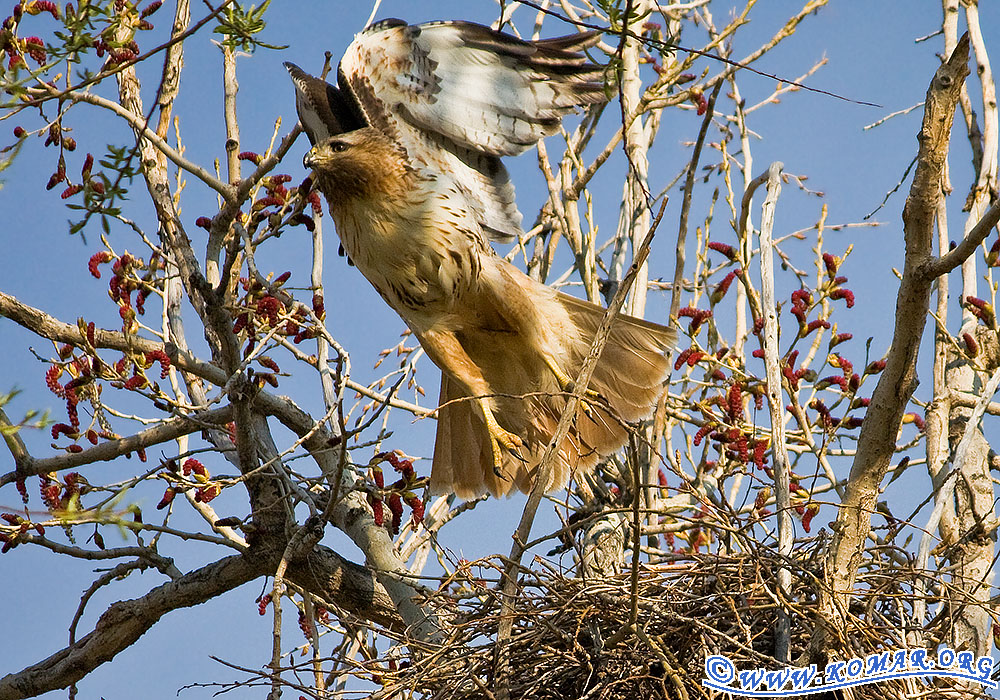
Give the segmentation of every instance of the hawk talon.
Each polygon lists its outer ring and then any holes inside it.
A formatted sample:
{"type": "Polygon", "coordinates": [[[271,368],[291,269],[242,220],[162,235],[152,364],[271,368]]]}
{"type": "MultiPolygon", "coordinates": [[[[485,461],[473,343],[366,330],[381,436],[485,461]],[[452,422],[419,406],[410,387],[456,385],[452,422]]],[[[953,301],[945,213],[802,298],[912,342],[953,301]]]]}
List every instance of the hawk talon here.
{"type": "Polygon", "coordinates": [[[503,459],[502,447],[509,453],[523,463],[527,464],[527,460],[520,455],[520,449],[525,444],[518,436],[506,430],[497,422],[489,405],[485,400],[480,398],[476,400],[483,413],[494,463],[493,470],[498,476],[502,473],[503,459]]]}
{"type": "MultiPolygon", "coordinates": [[[[551,358],[544,356],[543,360],[545,364],[553,374],[559,384],[560,388],[563,392],[572,393],[575,388],[576,382],[564,373],[555,363],[551,358]]],[[[593,420],[593,410],[588,401],[583,397],[588,397],[598,403],[605,401],[599,392],[591,388],[587,389],[580,398],[580,407],[583,412],[589,419],[593,420]]]]}

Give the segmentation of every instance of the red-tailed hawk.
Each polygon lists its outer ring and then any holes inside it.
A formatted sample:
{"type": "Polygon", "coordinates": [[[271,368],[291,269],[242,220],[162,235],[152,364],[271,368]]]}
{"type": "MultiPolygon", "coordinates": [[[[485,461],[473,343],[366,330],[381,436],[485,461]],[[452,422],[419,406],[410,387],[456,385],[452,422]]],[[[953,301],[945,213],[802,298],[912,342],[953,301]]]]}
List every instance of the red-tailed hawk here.
{"type": "MultiPolygon", "coordinates": [[[[576,107],[605,101],[601,69],[580,53],[599,39],[593,32],[529,42],[468,22],[440,22],[411,26],[399,20],[386,20],[366,28],[349,46],[339,66],[337,88],[286,63],[295,85],[299,118],[314,146],[303,159],[327,200],[342,244],[352,261],[393,309],[405,320],[432,361],[443,371],[431,481],[432,490],[466,497],[531,490],[538,462],[566,403],[565,396],[586,355],[605,310],[534,281],[494,252],[489,240],[509,241],[522,232],[513,188],[499,157],[519,154],[558,129],[560,119],[576,107]]],[[[563,488],[576,470],[589,469],[627,440],[625,422],[647,417],[661,392],[674,330],[622,315],[617,321],[590,382],[591,398],[581,407],[545,490],[563,488]]]]}

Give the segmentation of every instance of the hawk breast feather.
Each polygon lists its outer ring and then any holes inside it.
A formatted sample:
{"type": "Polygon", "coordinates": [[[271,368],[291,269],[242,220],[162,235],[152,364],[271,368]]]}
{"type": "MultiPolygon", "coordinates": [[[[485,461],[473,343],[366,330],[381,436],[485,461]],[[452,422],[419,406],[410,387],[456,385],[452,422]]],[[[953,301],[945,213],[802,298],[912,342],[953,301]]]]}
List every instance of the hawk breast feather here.
{"type": "Polygon", "coordinates": [[[560,119],[579,105],[606,101],[600,66],[591,63],[579,52],[597,43],[599,36],[592,32],[529,43],[478,24],[456,21],[409,25],[397,18],[374,23],[357,36],[346,51],[338,70],[338,88],[306,74],[293,64],[286,64],[296,86],[300,120],[314,145],[334,134],[365,126],[376,127],[402,148],[411,164],[448,177],[463,194],[484,232],[493,240],[508,241],[521,233],[521,217],[515,204],[514,190],[500,156],[519,154],[558,129],[560,119]]]}

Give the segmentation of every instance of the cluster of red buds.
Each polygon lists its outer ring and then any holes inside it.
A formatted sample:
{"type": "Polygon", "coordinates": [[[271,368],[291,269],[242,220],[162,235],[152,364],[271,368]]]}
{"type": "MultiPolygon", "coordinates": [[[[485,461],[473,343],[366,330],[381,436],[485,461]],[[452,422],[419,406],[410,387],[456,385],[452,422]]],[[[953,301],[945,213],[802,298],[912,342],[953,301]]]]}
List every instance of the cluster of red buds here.
{"type": "Polygon", "coordinates": [[[256,601],[258,605],[258,612],[261,617],[266,614],[267,607],[269,606],[272,601],[272,596],[269,592],[259,597],[256,601]]]}
{"type": "Polygon", "coordinates": [[[822,258],[827,276],[829,280],[829,290],[828,295],[830,299],[837,300],[843,299],[846,303],[847,308],[853,308],[855,301],[854,293],[850,290],[841,286],[847,282],[848,277],[836,275],[843,260],[829,253],[823,253],[822,258]]]}
{"type": "MultiPolygon", "coordinates": [[[[863,423],[863,417],[851,416],[845,416],[839,419],[833,417],[829,409],[822,400],[817,398],[810,402],[809,407],[817,412],[819,420],[825,430],[831,430],[835,428],[842,427],[849,429],[854,429],[860,427],[863,423]]],[[[861,399],[852,402],[849,410],[862,406],[867,406],[868,399],[861,399]]]]}
{"type": "MultiPolygon", "coordinates": [[[[285,272],[277,277],[267,286],[255,280],[251,281],[241,277],[240,282],[246,293],[239,303],[244,310],[237,314],[233,328],[235,334],[245,333],[249,341],[244,351],[244,357],[249,357],[255,348],[257,342],[256,335],[260,328],[277,329],[277,333],[292,338],[294,343],[298,344],[307,339],[316,337],[317,333],[309,318],[309,312],[305,306],[294,301],[282,292],[279,296],[278,289],[289,280],[291,273],[285,272]]],[[[322,294],[314,294],[312,301],[313,312],[319,320],[325,319],[325,306],[322,294]]]]}
{"type": "MultiPolygon", "coordinates": [[[[792,350],[783,360],[781,364],[781,370],[782,374],[788,382],[792,391],[798,390],[800,380],[805,379],[808,381],[815,376],[815,372],[804,367],[796,369],[795,364],[799,354],[799,350],[792,350]]],[[[752,356],[756,358],[764,358],[764,353],[763,349],[758,349],[753,351],[752,356]]]]}
{"type": "Polygon", "coordinates": [[[719,444],[719,448],[725,455],[729,461],[746,465],[752,463],[760,469],[764,469],[767,462],[766,452],[768,447],[768,442],[766,438],[757,438],[749,435],[739,427],[725,425],[717,420],[709,418],[699,429],[693,439],[693,445],[697,447],[706,437],[719,444]]]}
{"type": "Polygon", "coordinates": [[[210,480],[210,473],[204,465],[194,458],[188,458],[182,465],[181,469],[183,476],[193,476],[194,480],[202,485],[197,490],[194,498],[195,502],[208,503],[219,495],[222,489],[221,485],[210,480]]]}
{"type": "MultiPolygon", "coordinates": [[[[298,616],[298,625],[304,636],[309,642],[314,642],[312,632],[313,626],[308,619],[304,611],[300,608],[298,616]]],[[[317,606],[314,610],[314,619],[321,624],[329,624],[329,612],[323,606],[317,606]]],[[[259,608],[260,614],[263,614],[260,607],[259,608]]]]}
{"type": "Polygon", "coordinates": [[[676,371],[686,364],[691,368],[702,359],[708,356],[708,354],[693,347],[680,351],[675,359],[674,370],[676,371]]]}
{"type": "Polygon", "coordinates": [[[33,523],[19,515],[11,513],[1,513],[0,518],[9,525],[18,529],[12,532],[4,532],[0,531],[0,542],[4,543],[0,550],[0,554],[7,552],[19,543],[19,538],[33,528],[39,536],[44,536],[45,530],[41,524],[33,523]]]}
{"type": "Polygon", "coordinates": [[[131,334],[138,330],[137,314],[142,315],[145,311],[144,305],[147,297],[161,281],[157,276],[157,272],[162,268],[158,255],[154,253],[148,264],[140,258],[134,257],[126,251],[117,257],[109,251],[99,251],[89,258],[88,268],[92,276],[101,279],[100,265],[112,262],[112,275],[108,284],[109,297],[119,305],[119,314],[122,319],[124,333],[131,334]],[[131,296],[135,292],[134,304],[131,296]]]}
{"type": "Polygon", "coordinates": [[[88,485],[77,472],[71,472],[64,475],[61,482],[54,474],[44,474],[39,476],[39,491],[43,504],[52,512],[65,510],[72,501],[78,498],[88,490],[88,485]]]}
{"type": "Polygon", "coordinates": [[[704,321],[711,317],[714,313],[710,310],[703,310],[688,306],[678,311],[678,317],[682,318],[686,317],[691,319],[688,330],[689,334],[693,336],[697,333],[704,321]]]}
{"type": "MultiPolygon", "coordinates": [[[[257,214],[259,219],[267,215],[262,210],[270,207],[275,207],[279,210],[285,206],[289,196],[289,191],[283,184],[291,180],[291,176],[286,174],[265,177],[262,182],[266,195],[259,199],[255,200],[251,206],[251,213],[257,214]]],[[[261,162],[262,156],[252,152],[242,152],[239,157],[257,164],[261,162]]]]}
{"type": "MultiPolygon", "coordinates": [[[[67,417],[75,439],[79,437],[80,425],[78,406],[82,394],[87,397],[93,389],[92,385],[99,372],[103,371],[104,365],[95,355],[93,362],[87,356],[73,356],[74,346],[64,345],[59,348],[60,361],[53,362],[45,374],[45,383],[51,392],[66,402],[67,417]],[[70,374],[71,378],[64,386],[59,381],[64,373],[70,374]]],[[[83,450],[78,446],[69,446],[66,451],[78,452],[83,450]]],[[[58,432],[53,428],[53,439],[60,433],[68,435],[71,433],[60,430],[58,432]]]]}
{"type": "Polygon", "coordinates": [[[22,39],[17,37],[17,28],[25,13],[29,15],[38,15],[44,12],[50,13],[55,19],[59,20],[59,9],[57,5],[49,0],[33,0],[23,5],[19,2],[14,5],[11,15],[5,18],[0,27],[0,50],[6,53],[8,57],[8,68],[13,69],[18,66],[26,66],[22,55],[27,54],[40,66],[44,64],[46,60],[45,42],[37,36],[30,36],[22,39]]]}
{"type": "MultiPolygon", "coordinates": [[[[828,356],[828,361],[830,365],[841,370],[841,375],[833,375],[825,377],[815,384],[817,389],[823,389],[834,385],[838,386],[843,393],[852,393],[857,391],[860,386],[861,377],[854,373],[853,364],[848,360],[837,353],[830,353],[828,356]]],[[[873,363],[873,367],[878,365],[873,363]]]]}
{"type": "MultiPolygon", "coordinates": [[[[210,474],[206,467],[196,459],[189,458],[184,461],[179,470],[184,477],[191,477],[199,485],[196,490],[194,500],[201,503],[208,503],[217,497],[222,492],[222,486],[217,482],[211,481],[210,474]]],[[[157,511],[168,507],[173,501],[177,494],[187,491],[192,486],[177,482],[168,486],[156,507],[157,511]]],[[[171,459],[166,461],[163,466],[170,472],[174,474],[178,471],[176,461],[171,459]]]]}
{"type": "Polygon", "coordinates": [[[373,516],[377,525],[381,526],[385,525],[385,507],[387,506],[391,515],[389,529],[392,534],[398,534],[401,526],[404,512],[404,504],[410,507],[414,526],[423,520],[425,506],[423,500],[413,491],[421,485],[411,460],[406,458],[397,452],[383,452],[375,455],[369,463],[376,490],[368,494],[368,499],[373,511],[373,516]],[[383,470],[380,465],[384,462],[388,462],[401,477],[386,488],[383,470]]]}
{"type": "Polygon", "coordinates": [[[706,113],[708,106],[708,100],[700,88],[691,88],[689,91],[689,99],[696,107],[696,112],[700,117],[706,113]]]}
{"type": "MultiPolygon", "coordinates": [[[[93,155],[88,153],[85,158],[81,171],[81,184],[69,184],[65,190],[60,195],[62,199],[66,199],[75,195],[81,192],[86,192],[88,197],[101,196],[105,195],[105,185],[103,179],[92,177],[92,171],[94,160],[93,155]]],[[[64,139],[63,142],[64,147],[69,139],[64,139]]],[[[73,147],[67,150],[71,150],[75,149],[75,141],[73,147]]],[[[93,268],[90,269],[93,275],[93,268]]],[[[49,184],[54,184],[51,180],[49,184]]]]}
{"type": "Polygon", "coordinates": [[[820,318],[808,321],[808,313],[813,304],[813,299],[812,294],[807,290],[803,289],[799,289],[792,292],[791,298],[792,304],[789,310],[792,315],[796,317],[799,325],[798,338],[804,338],[817,329],[831,329],[831,324],[827,320],[820,318]]]}
{"type": "MultiPolygon", "coordinates": [[[[106,53],[108,57],[107,63],[111,65],[119,65],[136,59],[140,53],[138,44],[134,39],[127,42],[109,42],[102,38],[98,38],[93,44],[96,54],[99,58],[103,58],[106,53]]],[[[152,24],[141,20],[139,28],[144,30],[147,29],[152,29],[152,24]]]]}

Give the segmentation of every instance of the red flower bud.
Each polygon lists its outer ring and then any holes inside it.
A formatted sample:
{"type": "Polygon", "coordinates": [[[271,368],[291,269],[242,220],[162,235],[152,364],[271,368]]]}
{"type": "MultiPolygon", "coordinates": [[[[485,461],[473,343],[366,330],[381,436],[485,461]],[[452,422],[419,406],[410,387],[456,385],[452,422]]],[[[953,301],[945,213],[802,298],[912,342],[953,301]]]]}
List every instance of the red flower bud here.
{"type": "Polygon", "coordinates": [[[373,518],[376,525],[381,527],[384,523],[384,507],[383,502],[379,499],[375,499],[373,496],[369,495],[369,501],[373,511],[373,518]]]}
{"type": "Polygon", "coordinates": [[[193,473],[198,474],[206,478],[208,477],[208,473],[204,465],[194,458],[188,458],[182,465],[182,473],[184,476],[188,476],[193,473]]]}
{"type": "Polygon", "coordinates": [[[854,293],[850,290],[845,288],[838,288],[830,292],[830,299],[845,299],[847,308],[853,308],[855,301],[854,293]]]}
{"type": "Polygon", "coordinates": [[[712,423],[706,423],[705,425],[701,426],[694,436],[693,443],[694,446],[699,446],[703,439],[714,431],[715,427],[712,423]]]}
{"type": "Polygon", "coordinates": [[[691,100],[697,107],[696,111],[699,116],[704,115],[708,107],[708,101],[703,92],[695,87],[690,90],[691,100]]]}
{"type": "Polygon", "coordinates": [[[978,353],[978,345],[972,334],[967,332],[962,334],[962,338],[965,344],[967,353],[970,357],[976,357],[978,353]]]}
{"type": "Polygon", "coordinates": [[[124,388],[128,390],[137,390],[145,387],[148,385],[148,381],[144,375],[136,374],[124,382],[124,388]]]}
{"type": "Polygon", "coordinates": [[[273,280],[273,284],[279,287],[289,280],[291,276],[291,271],[286,271],[273,280]]]}
{"type": "Polygon", "coordinates": [[[881,360],[873,361],[866,367],[865,372],[867,374],[876,374],[882,372],[885,368],[887,360],[882,359],[881,360]]]}
{"type": "Polygon", "coordinates": [[[195,501],[207,504],[221,494],[221,485],[213,483],[204,486],[198,489],[195,494],[195,501]]]}
{"type": "Polygon", "coordinates": [[[737,422],[743,418],[742,389],[740,383],[734,383],[729,390],[726,398],[728,414],[732,422],[737,422]]]}
{"type": "Polygon", "coordinates": [[[815,515],[819,512],[820,508],[818,504],[810,504],[802,515],[802,519],[801,520],[803,529],[806,533],[810,533],[811,522],[815,515]]]}
{"type": "Polygon", "coordinates": [[[156,507],[157,510],[161,510],[167,507],[173,500],[176,494],[175,488],[168,487],[165,491],[160,501],[156,507]]]}
{"type": "Polygon", "coordinates": [[[692,319],[689,327],[689,334],[695,335],[704,321],[713,315],[712,310],[702,310],[691,307],[686,307],[678,310],[678,317],[689,317],[692,319]]]}
{"type": "Polygon", "coordinates": [[[256,310],[259,315],[267,319],[270,325],[274,327],[278,325],[278,315],[281,304],[279,300],[272,296],[268,295],[261,298],[256,305],[256,310]]]}
{"type": "Polygon", "coordinates": [[[736,260],[736,249],[730,245],[714,241],[708,243],[708,248],[720,253],[731,260],[736,260]]]}
{"type": "Polygon", "coordinates": [[[314,215],[318,215],[322,214],[322,207],[321,202],[317,193],[311,191],[306,200],[311,204],[312,211],[314,215]]]}
{"type": "Polygon", "coordinates": [[[393,493],[389,495],[388,503],[389,509],[392,515],[390,531],[394,533],[398,533],[401,525],[403,511],[403,507],[401,497],[399,493],[393,493]]]}
{"type": "Polygon", "coordinates": [[[811,292],[805,289],[797,289],[792,292],[791,299],[793,305],[800,306],[807,306],[811,304],[813,300],[811,292]]]}
{"type": "Polygon", "coordinates": [[[65,171],[56,171],[50,178],[46,186],[46,190],[52,190],[54,187],[65,179],[65,171]]]}
{"type": "Polygon", "coordinates": [[[423,521],[425,510],[424,502],[416,495],[411,493],[407,493],[404,498],[405,502],[412,510],[412,519],[414,526],[423,521]]]}
{"type": "Polygon", "coordinates": [[[986,256],[986,262],[989,267],[995,267],[1000,259],[1000,237],[993,243],[986,256]]]}
{"type": "Polygon", "coordinates": [[[169,356],[163,350],[155,350],[146,353],[144,356],[144,361],[146,366],[150,366],[154,361],[161,363],[161,369],[160,378],[164,380],[168,375],[171,363],[169,356]]]}
{"type": "Polygon", "coordinates": [[[918,414],[913,412],[904,414],[902,422],[903,424],[912,423],[919,431],[923,432],[926,426],[923,418],[918,414]]]}
{"type": "MultiPolygon", "coordinates": [[[[262,596],[258,601],[258,611],[260,616],[266,615],[266,610],[268,606],[272,600],[272,595],[269,593],[262,596]]],[[[153,3],[157,5],[160,3],[153,3]]]]}
{"type": "Polygon", "coordinates": [[[836,257],[829,253],[824,253],[822,257],[828,275],[831,279],[835,276],[840,264],[840,260],[836,257]]]}
{"type": "Polygon", "coordinates": [[[72,439],[78,438],[78,435],[73,427],[62,423],[55,423],[51,429],[51,436],[53,440],[57,439],[61,433],[72,439]]]}
{"type": "Polygon", "coordinates": [[[832,337],[829,344],[829,347],[832,348],[839,344],[847,341],[852,339],[853,335],[850,333],[841,333],[832,337]]]}
{"type": "Polygon", "coordinates": [[[280,371],[279,365],[271,358],[267,356],[261,356],[257,358],[257,362],[263,366],[271,370],[276,373],[280,371]]]}
{"type": "Polygon", "coordinates": [[[46,385],[52,393],[61,398],[65,398],[65,391],[62,385],[57,382],[63,371],[59,365],[53,365],[46,371],[45,378],[46,385]]]}
{"type": "Polygon", "coordinates": [[[30,15],[37,15],[43,12],[49,12],[52,16],[54,18],[58,20],[60,17],[58,6],[50,0],[34,0],[25,6],[25,11],[30,15]]]}
{"type": "Polygon", "coordinates": [[[714,305],[719,303],[724,298],[734,279],[742,273],[742,270],[738,268],[736,270],[729,272],[725,278],[719,283],[710,295],[710,303],[714,305]]]}
{"type": "Polygon", "coordinates": [[[21,497],[22,502],[27,506],[29,498],[27,487],[25,479],[21,478],[22,479],[17,479],[15,483],[17,490],[21,497]]]}

